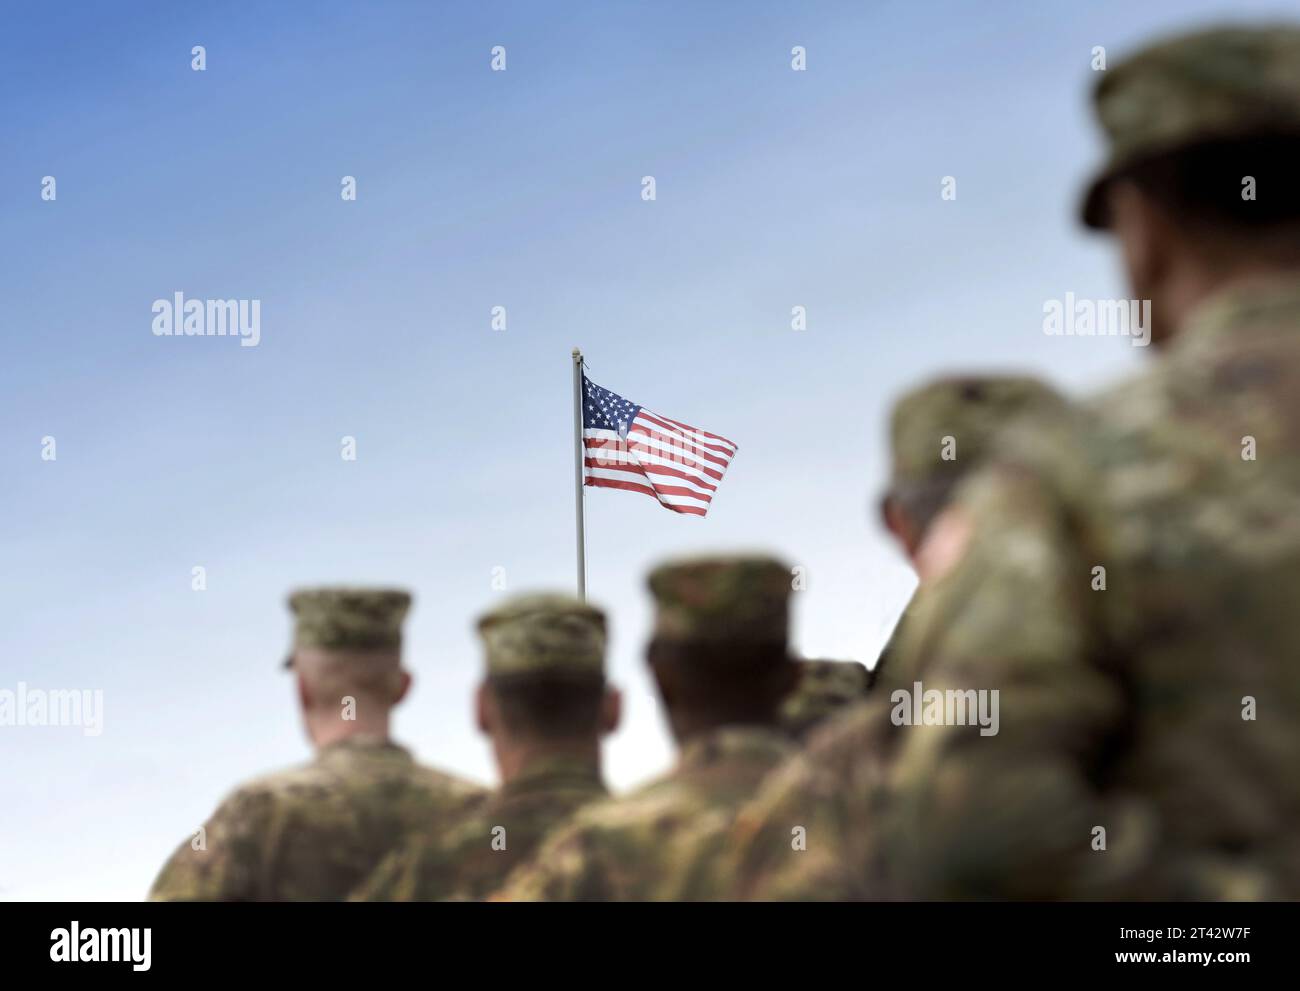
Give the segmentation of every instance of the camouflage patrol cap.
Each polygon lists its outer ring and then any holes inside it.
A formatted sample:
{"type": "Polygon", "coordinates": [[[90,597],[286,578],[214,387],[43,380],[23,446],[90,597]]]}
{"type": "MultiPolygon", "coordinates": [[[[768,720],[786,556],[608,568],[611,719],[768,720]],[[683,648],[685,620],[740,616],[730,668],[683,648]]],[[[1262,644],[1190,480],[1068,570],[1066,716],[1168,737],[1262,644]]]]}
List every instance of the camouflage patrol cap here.
{"type": "Polygon", "coordinates": [[[1038,379],[1021,376],[958,376],[935,379],[904,394],[893,407],[890,425],[892,460],[891,487],[899,492],[952,481],[974,469],[990,455],[995,436],[1015,417],[1063,411],[1068,403],[1062,395],[1038,379]],[[952,448],[944,448],[944,438],[953,438],[952,448]]]}
{"type": "Polygon", "coordinates": [[[647,581],[657,607],[653,635],[664,640],[714,642],[733,640],[786,640],[789,623],[789,599],[792,587],[791,569],[774,558],[759,555],[702,557],[665,563],[652,570],[647,581]]]}
{"type": "Polygon", "coordinates": [[[797,734],[822,721],[839,709],[866,696],[870,680],[867,666],[857,661],[820,659],[799,661],[800,676],[796,687],[782,704],[781,721],[787,729],[797,734]]]}
{"type": "Polygon", "coordinates": [[[1087,190],[1082,205],[1082,219],[1088,227],[1103,228],[1108,224],[1105,190],[1108,183],[1145,159],[1207,141],[1243,139],[1269,135],[1300,136],[1300,24],[1278,24],[1255,27],[1222,27],[1195,32],[1149,46],[1103,74],[1094,92],[1095,109],[1110,146],[1109,159],[1087,190]]]}
{"type": "MultiPolygon", "coordinates": [[[[294,647],[313,647],[331,650],[380,650],[400,647],[402,623],[411,605],[412,596],[404,590],[387,588],[321,587],[296,590],[289,595],[288,604],[296,619],[294,639],[294,647]]],[[[285,667],[292,667],[292,654],[284,663],[285,667]]]]}
{"type": "Polygon", "coordinates": [[[604,660],[607,630],[605,613],[581,600],[565,594],[541,593],[515,596],[480,617],[476,625],[485,646],[485,659],[488,675],[494,677],[527,674],[553,673],[604,676],[604,660]]]}

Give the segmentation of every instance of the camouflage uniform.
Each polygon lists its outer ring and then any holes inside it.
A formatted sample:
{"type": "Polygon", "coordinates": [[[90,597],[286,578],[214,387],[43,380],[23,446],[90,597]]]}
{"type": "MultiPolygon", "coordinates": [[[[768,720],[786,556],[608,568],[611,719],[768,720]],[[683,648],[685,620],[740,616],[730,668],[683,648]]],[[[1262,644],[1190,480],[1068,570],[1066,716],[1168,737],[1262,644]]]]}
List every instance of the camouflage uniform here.
{"type": "MultiPolygon", "coordinates": [[[[563,753],[539,756],[499,788],[476,814],[444,836],[425,833],[391,854],[355,894],[354,900],[416,901],[482,899],[500,887],[512,869],[527,859],[549,832],[583,806],[608,795],[597,763],[563,753]]],[[[516,597],[480,619],[488,678],[594,676],[603,681],[606,634],[604,613],[575,599],[559,595],[528,595],[516,597]]]]}
{"type": "MultiPolygon", "coordinates": [[[[895,685],[1000,690],[1000,731],[984,737],[971,725],[895,726],[892,699],[878,697],[835,724],[773,782],[736,827],[735,893],[752,897],[922,897],[1288,899],[1300,898],[1300,675],[1300,626],[1292,614],[1300,587],[1300,277],[1222,291],[1197,307],[1151,371],[1068,416],[1003,439],[995,466],[966,484],[948,521],[970,535],[962,555],[919,592],[897,647],[895,685]],[[778,839],[791,821],[807,823],[807,854],[780,853],[778,839]],[[1243,460],[1244,439],[1258,443],[1258,460],[1243,460]]],[[[1109,73],[1099,90],[1100,116],[1114,137],[1115,163],[1101,184],[1154,143],[1163,150],[1206,137],[1255,132],[1262,120],[1300,132],[1300,30],[1208,32],[1153,48],[1109,73]]],[[[1102,216],[1091,193],[1084,208],[1091,223],[1102,216]]]]}
{"type": "MultiPolygon", "coordinates": [[[[753,793],[764,776],[791,754],[794,747],[778,726],[731,725],[693,735],[682,745],[677,764],[668,774],[628,795],[587,806],[546,842],[532,862],[515,873],[498,900],[693,900],[713,897],[718,889],[713,874],[720,862],[721,847],[736,810],[753,793]]],[[[728,662],[728,642],[748,637],[786,639],[791,571],[766,557],[704,559],[661,566],[650,575],[650,586],[657,605],[655,637],[710,646],[719,664],[728,662]]]]}
{"type": "MultiPolygon", "coordinates": [[[[1018,421],[1032,426],[1065,414],[1068,407],[1065,397],[1037,378],[1014,375],[969,374],[940,377],[907,391],[895,404],[890,419],[891,474],[886,500],[895,500],[920,533],[924,549],[925,534],[936,515],[949,504],[959,483],[989,459],[999,437],[1018,421]]],[[[891,663],[906,617],[906,609],[872,670],[868,688],[873,692],[890,679],[891,663]]]]}
{"type": "Polygon", "coordinates": [[[865,697],[870,681],[870,673],[863,663],[856,661],[819,659],[801,661],[799,682],[781,708],[781,723],[793,737],[801,738],[808,734],[812,729],[843,708],[865,697]]]}
{"type": "MultiPolygon", "coordinates": [[[[357,735],[321,748],[310,764],[263,777],[239,788],[218,807],[199,838],[183,842],[161,871],[149,895],[153,900],[333,900],[342,898],[375,868],[384,855],[411,833],[463,818],[485,797],[483,789],[416,763],[406,750],[386,740],[357,735]]],[[[395,664],[401,623],[411,600],[405,592],[352,589],[322,589],[295,593],[289,603],[297,615],[296,646],[347,651],[362,659],[375,650],[375,664],[395,664]]]]}
{"type": "Polygon", "coordinates": [[[908,391],[895,403],[890,420],[891,469],[888,496],[899,499],[922,531],[949,501],[958,483],[989,458],[999,436],[1014,422],[1025,420],[1036,423],[1064,412],[1068,403],[1062,395],[1038,379],[1024,376],[983,374],[940,377],[908,391]]]}

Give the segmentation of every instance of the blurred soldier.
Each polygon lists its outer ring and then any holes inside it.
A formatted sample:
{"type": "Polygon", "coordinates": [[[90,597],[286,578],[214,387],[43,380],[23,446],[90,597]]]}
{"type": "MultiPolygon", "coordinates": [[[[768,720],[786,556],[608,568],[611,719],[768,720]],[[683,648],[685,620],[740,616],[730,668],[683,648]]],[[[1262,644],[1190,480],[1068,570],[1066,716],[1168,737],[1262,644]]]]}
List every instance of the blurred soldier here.
{"type": "Polygon", "coordinates": [[[713,890],[707,877],[717,864],[717,848],[734,813],[766,773],[792,752],[793,746],[778,725],[779,707],[798,674],[786,647],[791,570],[767,557],[710,557],[659,566],[648,579],[658,609],[648,657],[680,753],[675,769],[626,797],[589,805],[544,844],[532,862],[519,870],[498,898],[509,900],[679,900],[707,897],[713,890]]]}
{"type": "Polygon", "coordinates": [[[502,785],[479,812],[444,834],[428,831],[389,856],[355,895],[355,900],[399,900],[480,899],[500,887],[511,870],[529,856],[548,832],[582,806],[607,795],[600,771],[600,737],[617,729],[621,698],[605,681],[606,622],[603,612],[565,595],[538,594],[515,597],[482,617],[477,625],[484,644],[487,675],[476,696],[478,728],[491,739],[502,785]]]}
{"type": "MultiPolygon", "coordinates": [[[[932,522],[952,500],[960,482],[989,461],[999,436],[1019,422],[1038,429],[1047,421],[1069,416],[1065,397],[1040,380],[1028,376],[976,374],[938,377],[908,391],[895,402],[889,424],[891,467],[889,483],[880,501],[880,518],[919,572],[927,558],[947,550],[932,538],[932,522]]],[[[813,796],[829,797],[841,788],[845,767],[824,759],[815,769],[798,759],[778,773],[778,784],[765,788],[760,800],[742,812],[731,862],[721,872],[736,882],[730,893],[739,896],[836,898],[861,894],[859,879],[846,877],[837,864],[843,848],[823,842],[830,820],[814,827],[805,846],[791,846],[791,829],[817,821],[808,815],[813,796]],[[810,885],[808,877],[823,871],[827,876],[810,885]]],[[[882,747],[890,725],[882,714],[892,686],[907,680],[892,659],[907,617],[906,612],[879,658],[866,688],[875,708],[847,714],[855,728],[854,739],[864,755],[882,747]],[[870,741],[863,727],[874,726],[879,739],[870,741]]],[[[833,827],[853,830],[852,837],[863,839],[871,834],[846,818],[833,827]]],[[[867,764],[868,758],[846,747],[841,754],[842,762],[867,764]]],[[[835,812],[867,815],[855,806],[842,802],[835,812]]],[[[798,697],[798,691],[787,702],[787,712],[798,697]]]]}
{"type": "Polygon", "coordinates": [[[998,436],[1014,421],[1060,415],[1068,405],[1064,397],[1041,380],[1025,376],[984,374],[940,377],[910,390],[895,403],[890,420],[891,471],[889,485],[880,502],[881,519],[914,564],[926,553],[931,523],[950,502],[959,482],[989,459],[998,436]]]}
{"type": "MultiPolygon", "coordinates": [[[[881,519],[919,573],[931,557],[947,555],[950,530],[932,533],[931,524],[952,499],[959,483],[991,457],[996,438],[1019,420],[1038,427],[1046,417],[1064,417],[1068,401],[1043,381],[1021,375],[985,375],[943,376],[906,392],[895,404],[890,420],[891,478],[880,504],[881,519]]],[[[871,671],[871,689],[888,670],[901,630],[902,619],[871,671]]]]}
{"type": "Polygon", "coordinates": [[[401,626],[411,602],[408,592],[382,589],[322,588],[295,592],[288,601],[297,620],[294,647],[284,666],[293,669],[306,732],[316,749],[316,759],[304,766],[267,776],[240,787],[222,803],[194,839],[183,842],[163,868],[149,895],[154,900],[332,900],[344,898],[388,853],[414,831],[434,829],[460,819],[485,796],[482,789],[414,762],[409,752],[389,740],[389,710],[407,694],[412,678],[401,666],[401,626]]]}
{"type": "Polygon", "coordinates": [[[865,698],[870,680],[870,671],[859,661],[819,659],[807,659],[798,661],[799,675],[797,686],[785,700],[781,709],[781,723],[789,734],[797,739],[803,739],[817,726],[850,704],[865,698]]]}
{"type": "Polygon", "coordinates": [[[1084,222],[1116,234],[1135,295],[1151,301],[1150,337],[1162,351],[1150,371],[1070,416],[1002,439],[994,466],[965,483],[954,504],[935,521],[947,548],[922,568],[922,585],[898,646],[898,664],[922,689],[1000,692],[999,728],[915,718],[915,697],[869,703],[816,741],[804,767],[784,772],[740,827],[735,842],[762,841],[762,815],[811,817],[807,849],[823,844],[816,858],[775,869],[760,856],[757,876],[738,871],[739,891],[758,897],[844,897],[1300,899],[1300,672],[1300,619],[1300,220],[1300,26],[1208,30],[1155,45],[1103,75],[1096,104],[1112,148],[1111,159],[1084,199],[1084,222]]]}

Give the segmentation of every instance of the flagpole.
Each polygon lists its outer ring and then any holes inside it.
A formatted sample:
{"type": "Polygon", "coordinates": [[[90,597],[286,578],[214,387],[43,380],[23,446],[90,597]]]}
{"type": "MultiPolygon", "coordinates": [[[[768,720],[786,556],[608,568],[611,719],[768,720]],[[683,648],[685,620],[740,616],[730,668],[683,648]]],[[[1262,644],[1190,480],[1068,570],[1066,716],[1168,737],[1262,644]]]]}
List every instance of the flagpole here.
{"type": "Polygon", "coordinates": [[[586,596],[585,533],[584,504],[584,448],[582,432],[583,419],[582,414],[582,372],[583,360],[580,348],[574,347],[572,352],[573,372],[575,483],[576,528],[577,544],[577,581],[578,597],[585,601],[586,596]]]}

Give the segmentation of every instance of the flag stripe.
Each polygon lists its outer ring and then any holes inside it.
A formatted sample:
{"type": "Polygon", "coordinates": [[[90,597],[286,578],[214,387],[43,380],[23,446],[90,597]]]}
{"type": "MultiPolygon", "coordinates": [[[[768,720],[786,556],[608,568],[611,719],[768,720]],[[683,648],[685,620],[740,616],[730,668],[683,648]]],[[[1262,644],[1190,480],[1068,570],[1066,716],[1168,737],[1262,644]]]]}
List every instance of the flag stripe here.
{"type": "Polygon", "coordinates": [[[628,481],[589,477],[585,484],[594,487],[604,487],[639,492],[659,499],[661,505],[675,512],[702,516],[706,516],[707,508],[695,506],[675,504],[658,497],[654,489],[628,481]]]}
{"type": "Polygon", "coordinates": [[[603,457],[583,459],[586,469],[596,469],[605,468],[631,471],[644,476],[647,484],[652,483],[655,478],[661,477],[674,479],[675,483],[691,485],[702,497],[711,498],[717,488],[685,472],[681,472],[674,468],[646,463],[638,458],[630,458],[621,460],[603,457]]]}
{"type": "Polygon", "coordinates": [[[721,442],[729,447],[733,452],[738,450],[737,444],[721,436],[707,432],[695,427],[656,413],[652,415],[685,431],[692,432],[715,441],[721,442]]]}
{"type": "Polygon", "coordinates": [[[707,504],[711,499],[711,494],[680,485],[658,481],[648,478],[641,466],[630,465],[618,467],[605,466],[590,469],[591,477],[619,480],[631,479],[642,485],[647,484],[656,492],[662,495],[693,499],[707,504]]]}
{"type": "Polygon", "coordinates": [[[716,439],[697,431],[682,428],[681,425],[642,408],[639,418],[643,418],[658,427],[663,431],[692,442],[699,446],[729,457],[735,453],[735,447],[728,442],[722,443],[716,443],[716,439]]]}
{"type": "Polygon", "coordinates": [[[625,474],[604,470],[598,470],[585,479],[588,484],[632,489],[646,493],[656,498],[665,505],[675,508],[686,507],[707,508],[703,496],[690,497],[667,491],[662,487],[648,482],[645,478],[630,472],[625,474]]]}
{"type": "Polygon", "coordinates": [[[670,434],[665,434],[634,421],[632,426],[628,430],[628,435],[635,434],[642,435],[669,447],[673,450],[683,452],[696,459],[703,459],[718,465],[725,469],[729,463],[729,456],[723,456],[710,452],[699,446],[688,444],[684,444],[677,438],[670,434]]]}
{"type": "Polygon", "coordinates": [[[699,461],[675,448],[670,448],[658,443],[647,444],[636,441],[627,442],[617,439],[598,439],[588,436],[584,441],[584,446],[589,450],[597,450],[613,452],[631,452],[637,455],[637,460],[674,466],[720,481],[726,466],[723,465],[721,470],[699,461]]]}
{"type": "Polygon", "coordinates": [[[628,439],[621,438],[614,431],[590,430],[584,431],[584,445],[590,448],[644,452],[644,457],[657,457],[665,463],[707,475],[716,480],[720,480],[728,463],[715,458],[708,461],[699,460],[695,455],[676,445],[647,438],[644,432],[635,427],[628,431],[628,439]]]}
{"type": "Polygon", "coordinates": [[[640,461],[621,462],[589,457],[584,459],[585,466],[589,468],[603,468],[653,474],[679,479],[690,484],[701,497],[711,498],[711,494],[717,488],[689,474],[670,467],[651,464],[640,461]]]}

